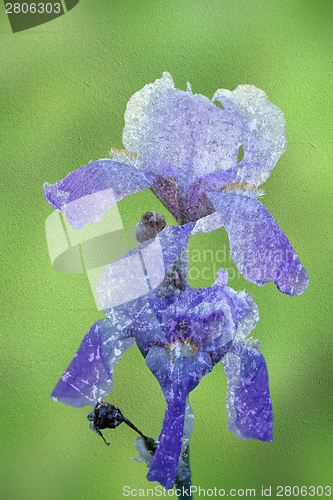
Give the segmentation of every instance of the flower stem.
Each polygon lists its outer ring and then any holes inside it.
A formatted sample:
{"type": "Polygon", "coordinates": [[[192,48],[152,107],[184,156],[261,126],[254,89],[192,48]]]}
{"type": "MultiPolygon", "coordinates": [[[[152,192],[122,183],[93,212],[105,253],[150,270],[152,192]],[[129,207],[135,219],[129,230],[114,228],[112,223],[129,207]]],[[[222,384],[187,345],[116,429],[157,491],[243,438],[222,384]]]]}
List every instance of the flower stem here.
{"type": "MultiPolygon", "coordinates": [[[[189,238],[178,256],[170,267],[163,283],[160,289],[160,295],[171,296],[178,295],[184,288],[188,280],[189,270],[189,238]]],[[[179,500],[194,500],[191,491],[192,482],[190,464],[190,444],[188,440],[188,444],[182,456],[185,463],[188,464],[189,470],[189,474],[185,480],[186,481],[181,481],[176,477],[175,487],[177,494],[179,500]]],[[[192,411],[190,404],[189,407],[192,411]]]]}
{"type": "MultiPolygon", "coordinates": [[[[177,494],[179,500],[187,499],[189,500],[193,500],[193,496],[191,492],[192,481],[191,474],[190,472],[190,474],[184,482],[178,482],[176,477],[175,488],[176,486],[176,493],[177,491],[181,494],[177,494]]],[[[188,443],[188,445],[183,455],[183,458],[184,462],[188,464],[189,468],[190,468],[190,443],[188,443]]]]}
{"type": "MultiPolygon", "coordinates": [[[[175,297],[181,294],[187,283],[189,275],[189,238],[178,255],[167,271],[164,279],[159,288],[159,297],[175,297]]],[[[192,485],[190,463],[190,446],[189,439],[192,429],[187,431],[187,445],[182,455],[183,462],[187,463],[186,474],[184,474],[184,468],[181,473],[179,468],[180,477],[177,474],[175,484],[177,495],[180,500],[185,499],[193,500],[193,495],[190,493],[192,485]]],[[[164,218],[159,214],[149,212],[142,217],[136,227],[136,238],[140,243],[151,238],[153,234],[152,230],[155,229],[155,221],[161,221],[161,227],[156,229],[156,234],[164,228],[163,224],[164,218]]],[[[145,436],[129,421],[125,418],[125,422],[144,438],[146,448],[153,454],[155,453],[157,442],[151,438],[145,436]]],[[[186,217],[182,198],[178,196],[179,216],[177,219],[178,225],[186,224],[186,217]]],[[[192,409],[187,398],[186,413],[194,418],[192,409]]]]}
{"type": "Polygon", "coordinates": [[[143,434],[134,424],[125,417],[123,421],[130,427],[134,430],[146,440],[149,438],[143,434]]]}
{"type": "Polygon", "coordinates": [[[180,295],[188,281],[189,267],[189,239],[188,239],[181,251],[169,268],[162,283],[161,284],[159,290],[159,296],[165,296],[169,297],[176,296],[180,295]]]}

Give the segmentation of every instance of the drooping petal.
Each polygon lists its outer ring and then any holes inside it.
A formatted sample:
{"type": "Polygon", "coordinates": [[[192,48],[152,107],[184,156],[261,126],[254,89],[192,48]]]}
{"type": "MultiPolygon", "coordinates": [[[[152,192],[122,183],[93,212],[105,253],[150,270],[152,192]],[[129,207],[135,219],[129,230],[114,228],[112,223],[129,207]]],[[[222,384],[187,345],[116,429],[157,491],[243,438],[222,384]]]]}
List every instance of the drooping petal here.
{"type": "Polygon", "coordinates": [[[135,344],[135,340],[130,335],[130,331],[127,329],[120,330],[108,320],[104,319],[98,321],[89,329],[72,361],[59,380],[51,395],[53,399],[74,407],[79,408],[86,405],[93,405],[100,399],[111,392],[113,384],[112,375],[117,363],[122,355],[127,349],[135,344]]]}
{"type": "Polygon", "coordinates": [[[128,103],[125,115],[125,127],[123,133],[123,143],[128,150],[136,149],[142,170],[155,172],[167,178],[176,178],[179,192],[186,193],[188,187],[203,174],[219,170],[227,170],[237,163],[238,151],[241,144],[242,125],[238,117],[232,113],[221,109],[204,96],[175,89],[171,75],[164,73],[162,79],[156,81],[152,84],[147,85],[133,96],[128,103]]]}
{"type": "Polygon", "coordinates": [[[261,90],[251,85],[240,85],[232,92],[228,90],[220,89],[214,94],[212,101],[217,100],[221,102],[225,110],[238,117],[242,124],[242,144],[244,152],[244,156],[238,165],[238,173],[233,182],[247,182],[259,185],[266,181],[277,161],[286,149],[285,128],[285,122],[283,112],[269,101],[265,93],[261,90]]]}
{"type": "MultiPolygon", "coordinates": [[[[192,432],[194,423],[194,417],[192,408],[190,403],[188,399],[187,399],[185,411],[184,428],[181,449],[181,454],[185,453],[187,447],[189,443],[190,436],[192,432]]],[[[148,450],[145,440],[140,435],[135,441],[135,446],[137,450],[140,454],[139,458],[133,458],[134,461],[146,463],[148,468],[150,467],[153,457],[153,452],[150,450],[148,450]]],[[[191,472],[189,464],[184,461],[182,455],[181,455],[179,459],[177,473],[177,482],[182,483],[189,479],[191,472]]]]}
{"type": "Polygon", "coordinates": [[[163,230],[154,238],[146,241],[137,247],[131,250],[116,261],[103,268],[103,274],[96,290],[96,296],[103,310],[105,311],[112,307],[135,299],[146,294],[161,284],[168,269],[181,250],[194,227],[194,223],[190,223],[183,226],[168,226],[163,230]]]}
{"type": "Polygon", "coordinates": [[[291,296],[299,295],[305,291],[309,283],[305,267],[303,266],[285,234],[265,207],[258,200],[249,197],[226,193],[215,193],[209,192],[208,194],[214,205],[225,227],[229,237],[231,255],[235,264],[245,279],[260,286],[267,282],[274,281],[280,291],[291,296]]]}
{"type": "Polygon", "coordinates": [[[234,341],[232,350],[225,355],[222,360],[226,375],[228,385],[227,400],[227,406],[228,418],[227,423],[229,431],[234,433],[239,439],[246,439],[251,438],[258,439],[262,441],[272,441],[273,416],[269,388],[268,372],[264,358],[260,351],[245,340],[246,341],[234,341]]]}
{"type": "Polygon", "coordinates": [[[171,363],[168,358],[164,348],[152,347],[149,352],[146,358],[147,364],[158,380],[163,391],[167,403],[167,407],[159,440],[147,477],[151,481],[158,481],[164,488],[168,489],[172,488],[175,483],[182,443],[186,402],[187,395],[196,387],[202,377],[212,370],[212,364],[208,353],[198,353],[195,358],[178,358],[175,363],[171,363]]]}
{"type": "Polygon", "coordinates": [[[85,223],[96,223],[106,211],[119,201],[130,194],[138,192],[155,184],[158,180],[155,176],[145,173],[130,165],[117,162],[110,159],[103,159],[92,161],[67,175],[64,179],[52,184],[44,183],[44,199],[55,209],[61,210],[66,216],[69,223],[76,229],[81,229],[85,223]]]}

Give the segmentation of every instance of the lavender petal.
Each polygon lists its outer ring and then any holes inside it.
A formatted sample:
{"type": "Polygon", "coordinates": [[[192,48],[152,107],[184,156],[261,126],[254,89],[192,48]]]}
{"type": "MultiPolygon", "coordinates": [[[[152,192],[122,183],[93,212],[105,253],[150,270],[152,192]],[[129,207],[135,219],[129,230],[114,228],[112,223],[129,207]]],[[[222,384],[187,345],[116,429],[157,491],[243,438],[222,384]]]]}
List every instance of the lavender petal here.
{"type": "Polygon", "coordinates": [[[245,279],[260,286],[264,286],[264,283],[274,281],[280,291],[291,296],[299,295],[305,291],[309,283],[309,279],[303,266],[285,234],[265,207],[258,200],[249,197],[226,193],[209,193],[210,198],[214,205],[225,227],[229,237],[231,254],[234,262],[245,279]]]}
{"type": "MultiPolygon", "coordinates": [[[[233,182],[248,182],[257,185],[259,185],[266,181],[277,161],[286,149],[285,128],[285,122],[283,112],[269,101],[265,93],[261,90],[251,85],[240,85],[232,92],[228,90],[220,89],[215,93],[212,100],[218,100],[223,105],[224,109],[239,119],[242,124],[242,131],[241,142],[244,152],[244,157],[238,164],[238,173],[233,182]]],[[[237,130],[237,142],[240,137],[237,130]]]]}
{"type": "Polygon", "coordinates": [[[222,359],[228,383],[227,402],[228,419],[227,423],[229,431],[234,433],[240,439],[246,439],[251,438],[263,441],[272,441],[273,416],[269,388],[268,374],[266,364],[263,355],[257,348],[247,345],[247,341],[234,341],[233,350],[226,354],[222,359]]]}
{"type": "Polygon", "coordinates": [[[108,159],[101,159],[96,161],[92,161],[78,169],[70,173],[63,179],[51,185],[45,182],[43,188],[45,200],[55,209],[61,210],[66,216],[69,223],[76,229],[81,229],[86,222],[96,223],[106,211],[123,198],[131,194],[147,188],[159,181],[156,177],[145,173],[128,164],[124,164],[108,159]]]}
{"type": "Polygon", "coordinates": [[[175,483],[181,449],[184,424],[186,401],[187,396],[198,384],[202,377],[212,370],[212,364],[208,353],[200,353],[194,358],[178,358],[175,363],[171,363],[168,358],[164,348],[152,347],[146,358],[147,364],[158,380],[163,391],[167,403],[167,407],[160,436],[158,441],[158,445],[147,476],[147,480],[160,482],[164,488],[168,489],[172,488],[175,483]]]}
{"type": "Polygon", "coordinates": [[[241,144],[242,125],[238,117],[228,111],[221,110],[206,97],[198,94],[193,95],[190,91],[185,92],[174,88],[172,77],[168,73],[164,73],[162,78],[148,85],[132,96],[128,103],[125,115],[125,127],[123,133],[123,143],[128,150],[136,150],[142,170],[151,171],[167,178],[173,178],[177,180],[178,189],[185,193],[190,185],[204,174],[220,170],[227,170],[237,163],[238,151],[241,144]]]}
{"type": "Polygon", "coordinates": [[[108,320],[104,319],[98,321],[89,329],[72,361],[59,380],[50,396],[55,400],[77,408],[87,405],[93,405],[100,399],[111,392],[113,384],[112,375],[117,363],[122,355],[127,349],[135,344],[135,340],[130,335],[130,331],[126,329],[120,330],[108,320]]]}

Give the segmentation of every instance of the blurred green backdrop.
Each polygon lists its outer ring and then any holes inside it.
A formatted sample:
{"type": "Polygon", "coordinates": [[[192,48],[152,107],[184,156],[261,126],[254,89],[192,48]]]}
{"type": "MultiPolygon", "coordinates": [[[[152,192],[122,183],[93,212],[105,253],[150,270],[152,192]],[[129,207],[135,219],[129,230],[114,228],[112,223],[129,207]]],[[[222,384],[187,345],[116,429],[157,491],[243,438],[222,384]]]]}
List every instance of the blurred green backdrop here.
{"type": "MultiPolygon", "coordinates": [[[[229,269],[231,287],[251,293],[259,306],[260,321],[253,335],[261,340],[269,371],[274,417],[274,442],[239,441],[226,429],[226,385],[223,369],[219,364],[190,395],[196,421],[191,440],[192,483],[200,488],[256,489],[256,496],[261,496],[261,488],[271,486],[274,499],[277,486],[332,486],[332,217],[332,103],[333,5],[331,0],[148,0],[94,1],[82,0],[70,12],[44,25],[13,34],[2,3],[0,7],[1,65],[0,147],[1,157],[1,339],[0,498],[11,500],[122,499],[124,485],[139,490],[154,486],[145,479],[148,468],[129,459],[138,455],[133,445],[135,435],[131,429],[120,427],[104,434],[112,444],[109,448],[88,427],[86,416],[92,407],[77,410],[52,401],[48,395],[73,356],[88,328],[104,314],[97,311],[86,274],[63,274],[52,269],[45,236],[45,220],[53,210],[42,198],[42,184],[46,179],[51,184],[92,159],[105,158],[110,147],[123,148],[121,140],[124,108],[131,95],[169,70],[177,87],[185,90],[188,80],[194,92],[210,96],[219,88],[233,89],[241,83],[252,84],[262,89],[285,114],[288,148],[264,186],[267,195],[261,199],[287,234],[308,272],[311,282],[306,294],[293,299],[280,293],[272,283],[261,289],[239,278],[228,256],[228,242],[224,231],[192,237],[191,249],[216,251],[226,245],[226,260],[215,264],[229,269]]],[[[162,424],[165,404],[160,388],[135,347],[122,357],[114,376],[114,392],[106,399],[120,408],[145,433],[157,437],[162,424]]],[[[148,191],[124,199],[118,206],[125,226],[134,225],[145,210],[164,210],[148,191]]],[[[214,262],[201,260],[193,274],[192,286],[209,286],[213,280],[202,277],[204,267],[213,267],[214,262]]]]}

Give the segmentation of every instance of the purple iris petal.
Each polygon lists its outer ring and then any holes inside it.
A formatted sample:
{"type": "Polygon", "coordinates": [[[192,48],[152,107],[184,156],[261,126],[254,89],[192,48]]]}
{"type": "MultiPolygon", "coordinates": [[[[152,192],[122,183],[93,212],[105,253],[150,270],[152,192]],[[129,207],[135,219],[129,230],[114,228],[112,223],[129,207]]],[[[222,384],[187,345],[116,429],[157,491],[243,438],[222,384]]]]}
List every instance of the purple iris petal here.
{"type": "Polygon", "coordinates": [[[229,431],[234,433],[238,438],[243,439],[253,438],[265,441],[273,441],[272,434],[273,423],[272,408],[269,390],[269,384],[267,368],[263,355],[258,349],[253,347],[246,341],[234,341],[233,349],[222,358],[222,362],[225,370],[228,385],[227,402],[228,420],[227,422],[229,431]]]}
{"type": "Polygon", "coordinates": [[[233,167],[226,170],[221,170],[202,175],[196,182],[196,185],[200,186],[202,189],[210,191],[220,191],[226,186],[231,183],[233,183],[239,169],[239,164],[236,163],[233,167]]]}
{"type": "MultiPolygon", "coordinates": [[[[215,364],[216,362],[216,352],[220,352],[221,347],[235,338],[236,332],[243,329],[243,328],[247,330],[247,335],[250,333],[257,323],[258,319],[257,307],[251,295],[241,291],[235,291],[229,287],[224,287],[222,291],[220,287],[216,287],[216,291],[219,292],[219,307],[224,313],[225,318],[222,330],[222,335],[218,336],[207,343],[203,350],[214,354],[215,364]]],[[[214,325],[216,330],[218,330],[218,326],[214,325]]],[[[206,328],[207,334],[210,330],[206,328]]]]}
{"type": "MultiPolygon", "coordinates": [[[[252,297],[244,292],[236,292],[229,287],[216,285],[210,288],[194,289],[187,285],[184,290],[178,297],[158,297],[157,292],[141,298],[136,305],[137,310],[133,323],[135,336],[144,356],[152,345],[162,345],[186,338],[194,343],[197,349],[212,352],[235,338],[236,332],[243,326],[252,325],[247,334],[251,332],[257,321],[257,308],[252,297]]],[[[221,283],[225,282],[221,277],[221,283]]]]}
{"type": "MultiPolygon", "coordinates": [[[[156,316],[155,311],[150,306],[146,296],[138,299],[136,305],[136,310],[133,315],[133,334],[136,340],[138,346],[143,356],[146,357],[149,351],[152,346],[161,346],[167,344],[167,339],[164,334],[162,327],[156,316]]],[[[153,295],[157,298],[157,294],[153,295]]]]}
{"type": "Polygon", "coordinates": [[[228,233],[232,258],[240,272],[247,280],[260,286],[267,282],[274,281],[280,291],[291,296],[299,295],[305,291],[309,283],[305,268],[302,264],[286,236],[267,209],[258,200],[249,197],[226,193],[214,193],[210,192],[209,195],[228,233]]]}
{"type": "MultiPolygon", "coordinates": [[[[225,110],[239,119],[242,124],[242,136],[241,141],[244,151],[244,156],[237,166],[239,170],[237,176],[233,182],[248,182],[257,185],[259,185],[266,181],[277,161],[286,149],[285,128],[285,122],[283,112],[269,101],[265,93],[261,90],[253,86],[247,85],[240,85],[232,92],[228,90],[221,89],[216,92],[212,100],[217,100],[221,102],[225,110]]],[[[238,133],[234,140],[238,141],[239,136],[238,133]]]]}
{"type": "MultiPolygon", "coordinates": [[[[184,430],[182,439],[181,454],[185,453],[189,444],[190,436],[193,430],[194,422],[194,417],[192,408],[190,403],[188,399],[187,399],[185,411],[184,430]]],[[[140,454],[139,458],[132,458],[134,461],[146,463],[148,468],[150,467],[153,458],[153,454],[148,451],[144,438],[140,436],[135,441],[135,446],[137,450],[140,454]]],[[[189,464],[185,462],[181,455],[178,463],[177,478],[177,483],[185,483],[191,476],[191,472],[189,464]]]]}
{"type": "Polygon", "coordinates": [[[71,173],[61,180],[52,185],[44,182],[44,197],[54,209],[59,209],[65,214],[69,223],[76,229],[81,229],[86,222],[96,223],[106,211],[123,198],[131,194],[147,188],[159,181],[156,177],[145,173],[130,165],[117,162],[110,159],[101,159],[96,161],[92,161],[71,173]]]}
{"type": "Polygon", "coordinates": [[[195,224],[191,223],[181,226],[168,226],[164,229],[154,238],[146,241],[137,247],[131,250],[116,261],[103,268],[103,274],[96,290],[96,296],[103,310],[105,311],[112,307],[135,299],[146,294],[161,284],[168,269],[179,253],[186,242],[195,224]]]}
{"type": "MultiPolygon", "coordinates": [[[[213,294],[212,289],[208,288],[192,288],[188,285],[186,285],[183,291],[177,298],[177,304],[179,304],[174,311],[176,315],[179,310],[184,310],[184,311],[199,305],[206,299],[207,295],[213,294]]],[[[150,304],[161,321],[163,321],[163,315],[166,310],[175,303],[175,297],[159,297],[158,301],[152,296],[150,300],[150,304]]]]}
{"type": "Polygon", "coordinates": [[[198,384],[201,378],[216,364],[232,345],[236,332],[247,321],[252,329],[257,319],[257,310],[251,296],[243,292],[235,292],[224,284],[227,282],[227,274],[220,271],[218,281],[213,287],[202,289],[193,289],[187,285],[179,296],[169,297],[159,297],[154,292],[137,300],[136,311],[132,315],[133,334],[149,368],[159,381],[167,403],[167,408],[159,441],[147,478],[158,481],[166,488],[171,488],[175,482],[183,432],[184,413],[186,397],[198,384]]]}
{"type": "Polygon", "coordinates": [[[111,392],[113,384],[112,377],[113,371],[117,363],[122,355],[127,349],[135,344],[134,338],[130,337],[130,330],[120,330],[108,320],[103,319],[98,321],[89,329],[72,361],[59,380],[51,395],[56,401],[60,401],[68,405],[79,408],[86,405],[93,405],[100,399],[111,392]]]}
{"type": "Polygon", "coordinates": [[[174,177],[177,181],[179,190],[185,193],[190,185],[204,174],[219,170],[226,170],[232,167],[237,163],[238,151],[241,144],[242,124],[238,116],[228,111],[222,110],[206,97],[201,95],[175,89],[171,75],[164,73],[162,79],[156,81],[134,94],[128,103],[125,115],[125,127],[123,133],[123,143],[127,149],[136,151],[142,168],[147,171],[153,171],[167,178],[174,177]]]}
{"type": "MultiPolygon", "coordinates": [[[[208,311],[203,309],[204,305],[203,302],[207,296],[213,302],[213,293],[211,289],[193,289],[186,284],[185,290],[178,296],[168,297],[158,297],[158,291],[146,295],[139,298],[136,303],[136,309],[132,314],[133,320],[132,324],[133,328],[133,334],[143,355],[146,356],[150,348],[154,345],[162,346],[183,338],[185,334],[181,332],[180,322],[183,322],[186,327],[185,337],[194,342],[197,348],[204,346],[208,341],[210,335],[201,328],[199,322],[204,322],[204,318],[209,315],[212,310],[219,307],[219,299],[208,311]],[[200,310],[202,319],[197,311],[196,316],[197,322],[193,321],[194,308],[200,306],[198,305],[203,304],[200,310]]],[[[214,316],[215,323],[224,316],[222,310],[219,318],[214,316]]],[[[234,326],[233,332],[235,335],[236,329],[234,326]]],[[[222,331],[217,330],[220,336],[222,331]]]]}
{"type": "Polygon", "coordinates": [[[175,363],[171,363],[168,358],[164,348],[152,347],[146,358],[147,364],[159,382],[167,402],[167,407],[160,436],[158,442],[158,446],[154,455],[147,477],[148,480],[160,482],[164,488],[169,489],[173,487],[176,478],[182,441],[186,401],[187,395],[197,386],[201,378],[212,370],[212,364],[208,353],[198,353],[195,358],[191,358],[185,357],[176,359],[175,363]]]}

